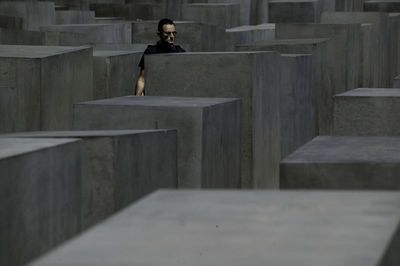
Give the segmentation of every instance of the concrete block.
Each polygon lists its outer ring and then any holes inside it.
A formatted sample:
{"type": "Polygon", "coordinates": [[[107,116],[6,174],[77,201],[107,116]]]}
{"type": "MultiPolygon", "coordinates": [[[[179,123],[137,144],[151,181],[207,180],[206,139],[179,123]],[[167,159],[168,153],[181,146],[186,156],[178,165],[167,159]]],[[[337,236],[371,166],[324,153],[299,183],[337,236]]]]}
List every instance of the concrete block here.
{"type": "Polygon", "coordinates": [[[334,135],[359,136],[395,136],[400,135],[400,118],[399,113],[400,89],[366,88],[359,88],[335,96],[334,131],[334,135]]]}
{"type": "Polygon", "coordinates": [[[79,140],[73,139],[68,140],[62,139],[44,139],[40,140],[30,139],[13,139],[0,139],[0,169],[1,177],[0,181],[1,205],[0,213],[1,217],[0,226],[0,264],[18,266],[22,265],[75,235],[81,231],[80,209],[81,183],[81,161],[80,156],[81,144],[79,140]]]}
{"type": "Polygon", "coordinates": [[[94,22],[95,14],[93,11],[70,10],[59,10],[61,11],[56,11],[56,24],[87,24],[92,23],[94,22]]]}
{"type": "Polygon", "coordinates": [[[269,0],[250,0],[250,24],[253,25],[268,23],[268,4],[269,0]]]}
{"type": "Polygon", "coordinates": [[[364,11],[373,11],[378,12],[376,11],[383,12],[400,12],[400,1],[394,0],[365,0],[364,3],[364,11]]]}
{"type": "Polygon", "coordinates": [[[14,117],[17,131],[50,130],[72,129],[72,104],[76,102],[88,100],[92,99],[92,70],[93,66],[92,59],[92,49],[87,47],[64,47],[44,46],[0,45],[0,86],[12,87],[16,89],[17,107],[17,116],[14,117]]]}
{"type": "Polygon", "coordinates": [[[164,97],[145,97],[128,96],[75,104],[75,129],[125,129],[176,128],[178,132],[178,187],[205,188],[209,187],[218,188],[238,187],[240,175],[240,101],[236,99],[164,97]]]}
{"type": "Polygon", "coordinates": [[[79,138],[83,140],[82,161],[82,229],[88,228],[136,200],[159,188],[176,188],[177,180],[177,137],[176,130],[125,130],[111,131],[47,131],[29,132],[1,135],[0,138],[36,138],[57,138],[79,138]]]}
{"type": "Polygon", "coordinates": [[[0,26],[1,28],[16,29],[22,29],[23,25],[23,19],[19,17],[15,17],[4,15],[0,15],[0,26]]]}
{"type": "Polygon", "coordinates": [[[198,3],[196,4],[188,4],[183,6],[182,15],[183,20],[192,20],[206,24],[216,25],[221,28],[225,29],[235,27],[240,25],[240,4],[222,3],[198,3]]]}
{"type": "MultiPolygon", "coordinates": [[[[371,28],[372,30],[371,35],[370,54],[373,59],[371,69],[366,75],[373,75],[373,82],[369,86],[380,87],[389,87],[392,79],[391,75],[390,54],[389,38],[390,28],[390,22],[388,14],[371,12],[324,12],[321,19],[321,22],[327,24],[343,24],[356,23],[360,24],[364,23],[368,23],[372,24],[371,28]],[[381,51],[378,53],[375,51],[381,51]]],[[[365,43],[364,48],[366,48],[365,45],[368,45],[368,40],[366,40],[362,43],[365,43]]],[[[363,65],[364,69],[368,67],[368,65],[363,65]]]]}
{"type": "Polygon", "coordinates": [[[145,69],[146,91],[147,95],[198,97],[230,97],[242,99],[241,144],[242,148],[241,155],[242,170],[241,175],[241,185],[246,188],[277,187],[278,181],[278,168],[280,157],[280,126],[279,115],[280,65],[279,54],[275,52],[229,52],[221,53],[191,53],[151,55],[145,57],[145,69]],[[186,73],[178,78],[170,78],[176,76],[176,73],[186,73]]]}
{"type": "Polygon", "coordinates": [[[249,44],[257,41],[266,40],[275,40],[275,24],[261,24],[259,25],[249,25],[231,28],[226,30],[227,35],[232,39],[234,45],[249,44]]]}
{"type": "MultiPolygon", "coordinates": [[[[215,26],[191,21],[174,21],[178,34],[176,39],[176,43],[182,46],[186,51],[189,48],[183,44],[189,44],[191,51],[205,51],[226,50],[226,36],[225,31],[215,26]]],[[[156,34],[157,30],[158,21],[152,20],[154,21],[132,21],[132,43],[137,43],[154,44],[158,38],[156,34]]]]}
{"type": "Polygon", "coordinates": [[[0,1],[0,15],[3,15],[15,17],[22,18],[23,23],[22,28],[28,30],[39,30],[40,26],[51,25],[55,23],[55,8],[54,3],[50,2],[28,1],[0,1]]]}
{"type": "Polygon", "coordinates": [[[58,25],[47,26],[41,27],[41,31],[48,32],[59,32],[76,33],[81,34],[81,36],[86,38],[84,40],[86,44],[107,43],[131,43],[131,23],[111,23],[109,24],[80,24],[58,25]]]}
{"type": "Polygon", "coordinates": [[[314,58],[315,70],[314,79],[315,83],[314,86],[315,100],[316,134],[326,135],[331,134],[333,127],[333,95],[335,95],[334,91],[341,87],[337,80],[335,78],[335,71],[340,71],[332,67],[331,63],[333,54],[329,52],[332,48],[332,42],[325,38],[321,38],[319,39],[283,39],[268,41],[261,41],[250,44],[236,46],[236,50],[243,51],[277,51],[281,53],[301,54],[312,54],[314,58]]]}
{"type": "Polygon", "coordinates": [[[266,192],[244,191],[179,191],[159,191],[138,203],[131,206],[105,223],[68,243],[59,249],[29,266],[46,266],[110,265],[185,265],[198,266],[202,265],[239,266],[248,265],[259,266],[264,265],[285,266],[289,265],[308,266],[333,265],[351,266],[378,265],[398,265],[400,260],[398,250],[399,243],[400,203],[400,196],[398,192],[364,192],[270,191],[266,192]]]}
{"type": "Polygon", "coordinates": [[[43,45],[45,37],[44,33],[37,31],[30,31],[17,29],[1,28],[0,29],[0,42],[1,44],[24,45],[43,45]]]}
{"type": "Polygon", "coordinates": [[[338,11],[354,12],[361,11],[365,11],[363,10],[364,2],[366,0],[335,0],[335,10],[338,11]]]}
{"type": "Polygon", "coordinates": [[[122,51],[139,52],[143,53],[147,47],[149,45],[145,44],[96,44],[92,46],[95,51],[122,51]]]}
{"type": "Polygon", "coordinates": [[[391,137],[381,136],[377,137],[355,136],[321,136],[314,139],[281,161],[281,172],[280,183],[281,189],[323,189],[346,190],[399,190],[398,173],[400,169],[400,137],[391,137]]]}
{"type": "Polygon", "coordinates": [[[93,51],[93,95],[94,99],[99,99],[130,95],[136,94],[135,93],[136,82],[139,75],[139,71],[138,65],[142,56],[143,52],[117,51],[93,51]]]}
{"type": "Polygon", "coordinates": [[[393,81],[393,78],[399,75],[400,71],[400,13],[389,13],[390,30],[389,37],[389,43],[390,49],[389,53],[390,55],[389,60],[391,69],[390,70],[390,81],[393,81]]]}
{"type": "Polygon", "coordinates": [[[361,24],[322,24],[300,23],[294,24],[276,24],[276,38],[279,39],[304,38],[328,38],[332,39],[328,48],[332,58],[329,67],[334,68],[334,75],[333,79],[336,85],[333,91],[338,93],[353,89],[358,87],[360,80],[361,73],[360,70],[362,45],[361,40],[361,24]]]}
{"type": "Polygon", "coordinates": [[[400,88],[400,75],[398,76],[396,76],[393,81],[393,88],[400,88]]]}
{"type": "Polygon", "coordinates": [[[306,22],[315,23],[320,22],[320,18],[322,10],[320,0],[269,0],[269,23],[291,23],[306,22]]]}
{"type": "Polygon", "coordinates": [[[0,123],[0,132],[14,132],[16,129],[16,123],[15,118],[17,115],[17,93],[15,88],[4,87],[0,87],[0,118],[1,116],[0,123]]]}
{"type": "Polygon", "coordinates": [[[281,139],[281,158],[285,157],[316,136],[315,98],[315,67],[313,55],[282,54],[280,59],[281,71],[280,109],[281,139]]]}

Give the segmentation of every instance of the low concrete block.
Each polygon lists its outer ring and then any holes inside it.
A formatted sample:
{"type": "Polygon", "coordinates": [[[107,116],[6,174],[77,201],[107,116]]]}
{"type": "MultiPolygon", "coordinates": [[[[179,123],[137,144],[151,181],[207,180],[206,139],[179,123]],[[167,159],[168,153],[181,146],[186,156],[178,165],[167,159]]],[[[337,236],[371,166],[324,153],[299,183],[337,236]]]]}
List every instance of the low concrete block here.
{"type": "Polygon", "coordinates": [[[231,28],[226,30],[227,35],[232,39],[234,45],[249,44],[257,41],[266,40],[275,40],[275,24],[261,24],[259,25],[255,25],[249,26],[249,25],[231,28]]]}
{"type": "Polygon", "coordinates": [[[320,20],[322,9],[320,1],[321,0],[269,0],[269,23],[287,23],[306,22],[315,23],[320,22],[320,20]]]}
{"type": "Polygon", "coordinates": [[[282,189],[317,189],[362,190],[399,190],[398,173],[400,169],[400,137],[386,137],[382,136],[376,137],[354,136],[326,136],[322,137],[317,137],[281,161],[281,171],[280,184],[282,189]]]}
{"type": "Polygon", "coordinates": [[[14,132],[16,129],[16,123],[15,119],[17,115],[17,93],[15,88],[4,87],[0,87],[0,117],[1,115],[0,124],[0,132],[14,132]]]}
{"type": "Polygon", "coordinates": [[[242,102],[241,147],[242,145],[241,158],[242,167],[241,180],[242,187],[250,188],[269,187],[277,187],[278,181],[278,168],[280,157],[280,130],[279,107],[280,75],[280,58],[278,53],[274,52],[216,52],[214,53],[190,53],[150,55],[145,57],[145,69],[146,91],[147,95],[198,97],[226,97],[241,98],[242,102]],[[176,73],[186,73],[176,78],[176,73]]]}
{"type": "Polygon", "coordinates": [[[236,46],[236,50],[243,51],[277,51],[281,53],[301,54],[312,54],[314,58],[315,71],[314,78],[315,84],[313,85],[314,89],[316,128],[315,133],[322,135],[331,134],[333,127],[333,98],[335,88],[339,88],[338,82],[334,79],[335,75],[334,69],[331,65],[333,55],[329,51],[328,47],[333,44],[327,39],[322,38],[320,39],[283,39],[268,41],[261,41],[250,44],[236,46]]]}
{"type": "MultiPolygon", "coordinates": [[[[226,50],[227,43],[225,37],[226,35],[223,29],[218,28],[214,25],[210,25],[191,21],[174,21],[178,34],[176,39],[176,43],[181,45],[186,50],[189,48],[183,44],[189,44],[191,51],[205,51],[226,50]]],[[[156,34],[158,21],[132,21],[132,43],[138,43],[153,44],[156,42],[157,38],[156,34]]]]}
{"type": "Polygon", "coordinates": [[[54,3],[50,2],[28,1],[0,1],[0,14],[13,17],[22,18],[23,23],[22,28],[26,30],[39,30],[40,26],[51,25],[55,23],[55,7],[54,3]]]}
{"type": "Polygon", "coordinates": [[[316,136],[315,98],[315,77],[314,75],[315,71],[314,58],[310,55],[282,54],[280,59],[281,71],[280,109],[281,139],[281,158],[285,157],[316,136]]]}
{"type": "Polygon", "coordinates": [[[400,1],[392,0],[365,0],[364,3],[364,11],[373,11],[378,12],[376,11],[383,12],[400,12],[400,1]]]}
{"type": "Polygon", "coordinates": [[[369,264],[374,265],[397,265],[400,261],[398,250],[399,241],[400,205],[400,195],[396,192],[348,192],[270,191],[266,192],[244,191],[159,191],[135,205],[131,206],[105,223],[68,243],[59,249],[29,266],[99,265],[99,261],[105,265],[181,265],[199,266],[204,265],[237,266],[247,264],[257,266],[266,265],[285,266],[289,265],[308,266],[333,265],[354,266],[369,264]]]}
{"type": "Polygon", "coordinates": [[[128,23],[121,23],[99,24],[78,24],[60,25],[44,26],[40,28],[41,31],[48,32],[58,32],[77,33],[82,35],[83,40],[86,44],[107,43],[131,43],[131,24],[127,22],[128,23]]]}
{"type": "Polygon", "coordinates": [[[90,11],[72,10],[58,10],[60,11],[56,11],[56,24],[84,24],[93,23],[95,18],[95,14],[94,11],[90,11]]]}
{"type": "Polygon", "coordinates": [[[44,35],[42,32],[34,31],[29,31],[17,29],[1,28],[0,29],[0,43],[2,44],[17,45],[43,45],[44,35]]]}
{"type": "Polygon", "coordinates": [[[177,151],[176,130],[125,130],[111,131],[51,131],[29,132],[1,135],[0,138],[79,138],[83,139],[82,162],[82,229],[88,228],[136,200],[159,188],[175,188],[177,183],[177,151]]]}
{"type": "Polygon", "coordinates": [[[142,97],[129,96],[75,104],[75,129],[125,129],[176,128],[178,132],[178,187],[205,188],[209,187],[218,188],[238,187],[240,180],[240,101],[236,99],[204,98],[160,97],[142,97]]]}
{"type": "Polygon", "coordinates": [[[221,28],[225,29],[240,26],[240,4],[224,3],[197,3],[195,4],[188,4],[183,6],[182,15],[183,20],[192,20],[206,24],[216,25],[221,28]]]}
{"type": "Polygon", "coordinates": [[[0,264],[17,266],[24,265],[34,258],[63,242],[80,232],[81,228],[80,211],[81,205],[81,144],[79,140],[73,139],[68,140],[62,139],[0,139],[0,169],[1,177],[0,182],[1,206],[0,213],[1,217],[0,226],[0,264]]]}
{"type": "Polygon", "coordinates": [[[398,76],[396,76],[393,81],[393,88],[400,88],[400,75],[398,76]]]}
{"type": "Polygon", "coordinates": [[[400,135],[400,117],[399,113],[400,93],[400,89],[368,88],[359,88],[335,96],[334,131],[334,135],[359,136],[395,136],[400,135]]]}
{"type": "MultiPolygon", "coordinates": [[[[363,40],[363,44],[364,50],[370,50],[369,54],[372,61],[365,64],[363,64],[364,71],[368,72],[364,74],[372,77],[373,82],[368,86],[379,87],[389,87],[392,79],[391,73],[391,69],[395,67],[390,64],[390,48],[389,44],[390,22],[388,14],[371,12],[324,12],[321,19],[321,23],[332,24],[343,24],[356,23],[360,24],[364,23],[368,23],[372,24],[371,29],[371,35],[370,39],[363,40]],[[381,51],[378,54],[377,51],[381,51]]],[[[362,36],[365,38],[365,32],[362,36]]]]}
{"type": "Polygon", "coordinates": [[[140,70],[137,66],[142,56],[143,52],[117,51],[93,51],[93,93],[94,99],[102,99],[135,94],[135,89],[140,70]]]}
{"type": "Polygon", "coordinates": [[[0,45],[0,70],[2,74],[0,81],[0,86],[16,88],[17,114],[14,118],[17,131],[48,130],[72,129],[72,104],[76,102],[88,100],[92,99],[92,70],[93,66],[92,59],[92,49],[87,47],[68,47],[0,45]]]}

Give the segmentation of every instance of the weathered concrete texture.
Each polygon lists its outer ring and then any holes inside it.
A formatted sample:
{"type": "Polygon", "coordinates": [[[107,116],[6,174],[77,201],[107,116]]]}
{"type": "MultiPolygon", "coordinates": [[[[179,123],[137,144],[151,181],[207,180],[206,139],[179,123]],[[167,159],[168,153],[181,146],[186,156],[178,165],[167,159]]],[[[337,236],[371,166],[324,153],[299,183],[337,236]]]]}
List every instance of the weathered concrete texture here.
{"type": "Polygon", "coordinates": [[[146,44],[97,44],[93,46],[93,49],[97,51],[121,51],[140,52],[144,52],[148,45],[146,44]]]}
{"type": "Polygon", "coordinates": [[[71,10],[63,10],[61,11],[56,11],[56,24],[84,24],[93,23],[94,21],[95,13],[92,11],[71,10]]]}
{"type": "Polygon", "coordinates": [[[390,28],[389,39],[389,43],[390,49],[389,53],[390,55],[389,57],[391,69],[390,70],[390,81],[393,81],[393,77],[394,78],[399,75],[400,71],[400,13],[389,13],[390,28]]]}
{"type": "Polygon", "coordinates": [[[400,135],[400,114],[399,110],[400,96],[400,89],[366,88],[360,88],[344,93],[335,96],[334,131],[334,135],[359,136],[369,135],[376,136],[395,136],[400,135]]]}
{"type": "Polygon", "coordinates": [[[117,51],[93,51],[93,95],[94,99],[102,99],[136,94],[135,93],[136,82],[138,78],[140,69],[137,67],[143,53],[141,52],[117,51]]]}
{"type": "Polygon", "coordinates": [[[206,24],[216,25],[221,28],[225,29],[235,27],[240,25],[240,4],[222,3],[200,3],[196,4],[188,4],[183,6],[182,15],[183,20],[192,20],[206,24]]]}
{"type": "MultiPolygon", "coordinates": [[[[369,39],[363,40],[364,45],[363,46],[364,50],[370,50],[369,55],[370,53],[371,62],[363,65],[364,71],[366,71],[365,75],[372,76],[373,83],[368,86],[379,87],[389,87],[391,83],[391,69],[395,67],[390,64],[390,52],[389,40],[390,26],[390,22],[388,14],[371,12],[324,12],[321,19],[321,23],[330,24],[371,23],[371,38],[369,39]]],[[[365,38],[365,37],[365,33],[361,35],[365,38]]],[[[393,57],[397,60],[396,56],[393,57]]]]}
{"type": "Polygon", "coordinates": [[[242,166],[241,185],[246,188],[277,187],[278,183],[278,173],[280,142],[279,101],[280,79],[280,65],[279,54],[275,52],[231,52],[219,53],[188,53],[151,55],[145,57],[145,69],[146,91],[148,95],[199,97],[225,97],[242,98],[241,145],[242,146],[241,159],[242,166]],[[176,73],[186,73],[178,78],[170,78],[176,76],[176,73]]]}
{"type": "Polygon", "coordinates": [[[400,137],[386,137],[382,136],[376,137],[354,136],[326,136],[322,137],[317,137],[281,161],[281,170],[280,185],[282,189],[307,189],[374,190],[399,190],[398,174],[400,169],[400,137]]]}
{"type": "Polygon", "coordinates": [[[335,0],[335,10],[338,11],[346,11],[350,12],[363,11],[364,0],[335,0]]]}
{"type": "Polygon", "coordinates": [[[3,44],[24,45],[43,45],[45,37],[44,33],[36,31],[29,31],[17,29],[1,28],[0,29],[0,43],[3,44]]]}
{"type": "Polygon", "coordinates": [[[315,96],[315,67],[313,55],[282,54],[280,59],[281,71],[280,109],[281,139],[281,158],[285,157],[316,136],[315,96]]]}
{"type": "Polygon", "coordinates": [[[0,118],[1,116],[0,123],[0,132],[14,132],[16,129],[16,123],[15,118],[17,115],[17,93],[15,88],[4,87],[0,87],[0,118]]]}
{"type": "Polygon", "coordinates": [[[249,25],[231,28],[226,30],[227,36],[232,39],[233,45],[247,44],[263,40],[275,40],[275,24],[261,24],[259,25],[249,25]]]}
{"type": "Polygon", "coordinates": [[[268,41],[261,41],[250,44],[236,46],[236,50],[243,51],[277,51],[281,53],[295,53],[312,54],[314,58],[315,70],[315,76],[314,74],[315,83],[314,87],[316,110],[316,129],[315,133],[323,135],[331,134],[333,127],[333,102],[334,88],[340,88],[337,81],[334,78],[335,69],[331,65],[333,54],[330,53],[328,48],[331,43],[330,39],[323,38],[319,39],[283,39],[268,41]]]}
{"type": "Polygon", "coordinates": [[[142,97],[129,96],[75,104],[75,129],[123,129],[176,128],[178,132],[178,187],[187,187],[204,188],[209,187],[218,188],[239,187],[240,171],[240,101],[236,99],[204,98],[160,97],[142,97]]]}
{"type": "Polygon", "coordinates": [[[136,200],[159,188],[175,188],[177,183],[177,135],[176,130],[122,130],[116,131],[51,131],[29,132],[1,135],[0,138],[79,138],[83,139],[82,162],[82,225],[84,229],[100,221],[136,200]]]}
{"type": "Polygon", "coordinates": [[[400,88],[400,75],[398,76],[396,76],[393,81],[393,88],[400,88]]]}
{"type": "Polygon", "coordinates": [[[66,47],[44,46],[32,46],[0,45],[0,86],[16,88],[17,114],[15,118],[16,131],[50,130],[71,129],[72,125],[72,104],[78,102],[92,99],[92,70],[93,66],[92,59],[92,49],[87,47],[66,47]]]}
{"type": "Polygon", "coordinates": [[[309,22],[316,23],[320,21],[322,9],[320,0],[269,0],[269,23],[288,23],[309,22]]]}
{"type": "Polygon", "coordinates": [[[61,32],[76,33],[80,34],[85,37],[84,41],[88,44],[105,43],[131,43],[131,23],[125,22],[127,23],[94,24],[80,24],[58,25],[47,26],[41,27],[41,31],[48,32],[61,32]]]}
{"type": "Polygon", "coordinates": [[[277,266],[335,266],[398,265],[400,260],[398,251],[399,239],[399,230],[400,195],[396,192],[351,192],[269,191],[265,192],[245,191],[159,191],[135,205],[131,206],[105,223],[68,243],[54,252],[29,266],[132,265],[163,265],[168,266],[185,265],[198,266],[202,265],[239,266],[247,265],[258,266],[272,265],[277,266]]]}
{"type": "Polygon", "coordinates": [[[50,25],[55,24],[55,8],[54,3],[50,2],[26,1],[0,1],[0,14],[3,15],[15,17],[22,18],[23,23],[22,28],[28,30],[39,30],[39,26],[50,25]]]}
{"type": "Polygon", "coordinates": [[[15,17],[4,15],[0,15],[0,26],[1,28],[16,29],[22,29],[23,25],[23,19],[19,17],[15,17]]]}
{"type": "MultiPolygon", "coordinates": [[[[225,50],[227,45],[225,30],[218,28],[214,25],[209,25],[191,21],[174,21],[178,34],[176,38],[176,43],[182,46],[185,50],[189,48],[183,44],[189,44],[191,51],[206,51],[225,50]]],[[[154,44],[159,37],[157,35],[157,29],[158,21],[154,20],[152,21],[132,21],[132,43],[137,43],[154,44]]]]}
{"type": "Polygon", "coordinates": [[[1,205],[0,212],[1,219],[0,224],[0,265],[18,266],[22,265],[75,235],[81,230],[80,212],[81,180],[81,161],[80,156],[81,144],[79,140],[51,139],[36,140],[32,139],[0,139],[0,171],[1,175],[0,182],[1,205]]]}
{"type": "Polygon", "coordinates": [[[332,39],[332,44],[329,49],[334,56],[334,62],[331,62],[335,68],[335,78],[340,84],[340,88],[339,86],[335,92],[348,90],[356,88],[359,81],[359,73],[361,57],[361,25],[357,24],[314,24],[310,23],[282,24],[276,24],[276,39],[293,38],[328,38],[332,39]]]}
{"type": "Polygon", "coordinates": [[[365,0],[364,5],[364,11],[370,11],[389,12],[400,12],[400,1],[396,0],[365,0]]]}

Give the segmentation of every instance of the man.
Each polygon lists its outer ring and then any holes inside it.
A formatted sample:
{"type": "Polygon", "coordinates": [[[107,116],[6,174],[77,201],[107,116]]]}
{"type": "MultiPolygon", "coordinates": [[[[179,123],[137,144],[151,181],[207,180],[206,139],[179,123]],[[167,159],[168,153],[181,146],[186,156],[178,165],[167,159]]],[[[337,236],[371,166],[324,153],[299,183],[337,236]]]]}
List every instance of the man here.
{"type": "Polygon", "coordinates": [[[136,89],[136,96],[144,96],[145,92],[144,87],[145,87],[144,74],[144,55],[148,54],[167,53],[173,53],[186,52],[178,45],[174,45],[174,41],[177,34],[174,22],[168,18],[164,18],[159,21],[158,26],[158,33],[159,39],[155,45],[149,45],[144,52],[144,53],[138,66],[141,68],[141,72],[137,82],[136,89]]]}

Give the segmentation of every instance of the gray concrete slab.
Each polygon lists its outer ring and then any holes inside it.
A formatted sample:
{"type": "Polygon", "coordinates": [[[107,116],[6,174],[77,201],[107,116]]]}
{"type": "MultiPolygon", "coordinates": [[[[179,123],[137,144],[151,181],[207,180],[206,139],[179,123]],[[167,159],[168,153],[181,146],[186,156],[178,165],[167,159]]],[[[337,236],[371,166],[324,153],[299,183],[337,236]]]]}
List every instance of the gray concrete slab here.
{"type": "Polygon", "coordinates": [[[39,27],[42,32],[58,32],[77,33],[82,35],[83,40],[86,44],[107,43],[131,43],[131,23],[112,23],[108,24],[77,24],[55,25],[39,27]]]}
{"type": "MultiPolygon", "coordinates": [[[[390,81],[394,82],[393,81],[393,78],[399,75],[400,71],[400,13],[389,13],[389,23],[390,25],[389,42],[390,49],[389,53],[390,55],[389,60],[391,68],[390,71],[390,81]]],[[[390,84],[393,86],[393,83],[390,84]]]]}
{"type": "Polygon", "coordinates": [[[0,86],[12,87],[16,89],[17,107],[17,116],[14,117],[17,131],[49,130],[61,130],[71,129],[72,125],[72,104],[78,102],[92,99],[92,70],[93,66],[92,59],[92,49],[88,47],[33,46],[15,45],[0,45],[0,68],[2,75],[0,82],[0,86]]]}
{"type": "Polygon", "coordinates": [[[207,24],[217,25],[219,27],[225,29],[235,27],[240,25],[240,4],[224,3],[197,3],[193,4],[188,4],[183,6],[182,11],[182,20],[190,20],[207,24]]]}
{"type": "Polygon", "coordinates": [[[356,12],[363,11],[364,3],[365,0],[335,0],[335,10],[337,11],[356,12]]]}
{"type": "Polygon", "coordinates": [[[292,54],[282,54],[280,59],[282,68],[281,71],[280,110],[281,138],[281,158],[285,157],[316,136],[315,95],[315,62],[312,55],[292,54]]]}
{"type": "Polygon", "coordinates": [[[43,45],[44,34],[40,32],[36,31],[29,31],[17,29],[1,28],[0,29],[0,42],[1,44],[24,45],[43,45]]]}
{"type": "MultiPolygon", "coordinates": [[[[372,24],[371,38],[363,41],[367,46],[369,40],[371,44],[369,45],[370,55],[373,61],[369,63],[371,68],[366,75],[373,77],[373,82],[368,86],[379,87],[390,87],[392,77],[391,74],[391,69],[395,67],[390,64],[390,48],[389,44],[390,28],[390,22],[388,14],[371,12],[324,12],[321,19],[321,23],[329,24],[370,23],[372,24]],[[379,53],[376,52],[378,49],[379,53]]],[[[363,65],[365,70],[369,65],[363,65]]],[[[364,47],[366,49],[365,44],[364,47]]]]}
{"type": "Polygon", "coordinates": [[[16,29],[22,29],[23,25],[23,19],[20,17],[16,17],[4,15],[0,15],[0,26],[1,28],[16,29]]]}
{"type": "Polygon", "coordinates": [[[290,265],[305,266],[350,266],[397,265],[399,261],[398,247],[399,243],[399,228],[400,194],[393,192],[350,192],[286,191],[159,191],[104,223],[93,230],[68,243],[54,252],[30,265],[30,266],[131,265],[160,265],[171,266],[180,265],[201,266],[221,265],[284,266],[290,265]]]}
{"type": "Polygon", "coordinates": [[[136,82],[139,76],[139,71],[138,65],[142,56],[143,52],[119,51],[102,51],[97,50],[93,52],[93,95],[94,99],[100,99],[117,97],[119,96],[134,95],[135,93],[136,82]]]}
{"type": "Polygon", "coordinates": [[[275,24],[260,24],[258,25],[248,25],[226,29],[227,35],[232,39],[233,45],[238,45],[252,43],[257,41],[266,40],[275,40],[275,24]]]}
{"type": "Polygon", "coordinates": [[[236,46],[236,50],[243,51],[277,51],[281,53],[286,53],[297,54],[301,53],[308,54],[312,54],[314,58],[315,70],[315,76],[314,74],[315,83],[314,87],[315,91],[315,102],[316,130],[315,132],[322,135],[331,134],[333,127],[333,102],[332,98],[334,94],[334,88],[339,86],[337,81],[334,78],[334,68],[331,67],[332,57],[333,56],[329,51],[328,46],[333,44],[331,44],[328,38],[321,38],[319,39],[283,39],[267,41],[260,41],[249,44],[236,46]]]}
{"type": "Polygon", "coordinates": [[[4,87],[0,87],[0,117],[1,115],[0,124],[0,132],[15,132],[16,128],[16,123],[15,119],[17,115],[17,93],[15,88],[4,87]]]}
{"type": "Polygon", "coordinates": [[[269,23],[297,23],[301,22],[304,23],[308,22],[311,23],[315,23],[320,22],[320,20],[322,9],[321,0],[269,0],[269,23]]]}
{"type": "Polygon", "coordinates": [[[177,184],[177,135],[176,130],[108,130],[106,131],[46,131],[28,132],[0,135],[0,138],[36,138],[57,138],[79,138],[83,140],[82,159],[82,229],[88,228],[136,200],[159,188],[175,188],[177,184]]]}
{"type": "Polygon", "coordinates": [[[198,97],[230,97],[242,99],[241,146],[241,161],[242,165],[241,182],[242,187],[252,188],[263,187],[277,187],[278,181],[278,166],[280,158],[280,123],[279,114],[280,66],[279,54],[275,52],[216,52],[212,53],[188,53],[151,55],[145,57],[145,69],[146,91],[147,95],[198,97]],[[176,78],[176,73],[186,73],[176,78]]]}
{"type": "Polygon", "coordinates": [[[396,0],[365,0],[364,5],[364,11],[369,11],[390,12],[400,12],[400,1],[396,0]]]}
{"type": "Polygon", "coordinates": [[[314,139],[291,154],[281,161],[281,170],[280,183],[281,189],[318,189],[351,190],[399,190],[398,173],[400,169],[400,137],[392,137],[378,136],[374,137],[358,136],[321,136],[314,139]]]}
{"type": "Polygon", "coordinates": [[[55,8],[54,3],[50,2],[28,1],[0,1],[0,14],[3,15],[15,17],[22,18],[23,23],[22,28],[26,30],[39,30],[40,26],[51,25],[55,23],[55,8]]]}
{"type": "Polygon", "coordinates": [[[22,265],[75,235],[81,231],[80,209],[81,183],[81,141],[74,139],[44,139],[40,140],[32,139],[0,139],[0,171],[1,175],[0,182],[1,205],[0,214],[1,218],[0,225],[0,264],[18,266],[22,265]]]}
{"type": "Polygon", "coordinates": [[[236,99],[206,98],[160,97],[143,97],[128,96],[75,104],[75,129],[125,129],[174,128],[178,130],[178,187],[187,187],[204,188],[211,187],[216,188],[239,187],[240,177],[240,101],[236,99]]]}
{"type": "Polygon", "coordinates": [[[88,11],[82,10],[84,11],[78,10],[58,10],[60,11],[56,11],[56,24],[83,24],[94,23],[95,18],[95,14],[94,11],[88,11]]]}
{"type": "Polygon", "coordinates": [[[365,136],[395,136],[400,135],[400,120],[398,107],[400,99],[400,89],[370,88],[359,88],[335,96],[334,131],[334,135],[365,136]]]}
{"type": "Polygon", "coordinates": [[[393,88],[400,88],[400,75],[398,76],[396,76],[393,81],[393,88]]]}

